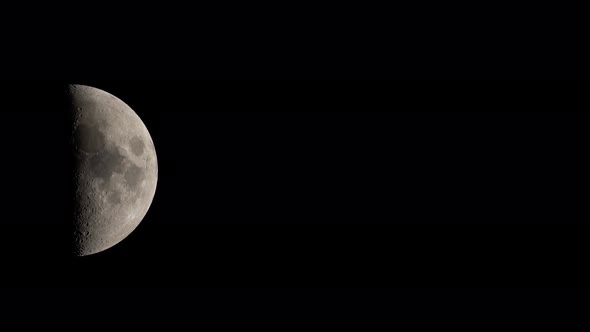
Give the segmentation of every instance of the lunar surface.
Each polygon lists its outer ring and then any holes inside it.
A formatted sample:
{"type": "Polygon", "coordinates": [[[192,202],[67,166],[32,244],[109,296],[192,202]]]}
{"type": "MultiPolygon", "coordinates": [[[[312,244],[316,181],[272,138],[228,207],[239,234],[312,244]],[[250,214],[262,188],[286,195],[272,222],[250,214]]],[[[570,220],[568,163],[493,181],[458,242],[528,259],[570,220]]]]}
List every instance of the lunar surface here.
{"type": "Polygon", "coordinates": [[[119,243],[135,230],[147,213],[155,194],[158,176],[158,166],[154,144],[146,127],[139,117],[131,108],[118,98],[104,91],[91,87],[71,84],[68,88],[68,96],[73,118],[72,140],[75,158],[74,199],[75,206],[74,217],[74,254],[80,256],[91,255],[105,250],[119,243]]]}

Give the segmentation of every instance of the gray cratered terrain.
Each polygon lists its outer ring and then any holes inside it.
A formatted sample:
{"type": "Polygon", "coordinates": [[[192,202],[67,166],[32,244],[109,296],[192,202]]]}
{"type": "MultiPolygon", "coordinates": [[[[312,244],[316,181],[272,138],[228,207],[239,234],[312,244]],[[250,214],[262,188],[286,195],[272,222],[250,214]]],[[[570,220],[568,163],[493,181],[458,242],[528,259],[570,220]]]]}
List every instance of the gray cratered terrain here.
{"type": "Polygon", "coordinates": [[[68,97],[74,118],[73,131],[73,142],[75,157],[75,174],[74,185],[75,189],[74,246],[75,254],[79,256],[91,255],[105,250],[124,240],[139,224],[146,215],[155,194],[158,175],[157,159],[153,142],[147,129],[136,113],[120,99],[104,91],[91,87],[71,84],[68,88],[68,97]]]}

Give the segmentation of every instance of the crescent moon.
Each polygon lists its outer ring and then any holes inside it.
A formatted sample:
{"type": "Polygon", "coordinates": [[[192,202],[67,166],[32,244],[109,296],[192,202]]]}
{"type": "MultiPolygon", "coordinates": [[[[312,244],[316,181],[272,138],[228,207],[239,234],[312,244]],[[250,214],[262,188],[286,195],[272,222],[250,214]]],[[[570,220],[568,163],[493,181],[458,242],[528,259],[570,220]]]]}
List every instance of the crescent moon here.
{"type": "Polygon", "coordinates": [[[100,89],[81,85],[70,85],[67,91],[73,118],[72,139],[75,160],[74,197],[75,207],[73,225],[74,254],[78,256],[92,255],[108,249],[121,242],[133,232],[146,215],[155,195],[158,178],[158,163],[154,144],[147,128],[137,114],[120,99],[100,89]]]}

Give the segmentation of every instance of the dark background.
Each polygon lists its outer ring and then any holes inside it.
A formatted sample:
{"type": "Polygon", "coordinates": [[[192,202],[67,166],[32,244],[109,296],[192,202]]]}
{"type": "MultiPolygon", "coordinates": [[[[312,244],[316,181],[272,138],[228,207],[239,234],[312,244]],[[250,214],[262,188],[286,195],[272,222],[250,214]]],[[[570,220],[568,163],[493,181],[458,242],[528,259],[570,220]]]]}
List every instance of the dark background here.
{"type": "Polygon", "coordinates": [[[587,84],[582,82],[489,82],[177,81],[111,81],[80,79],[73,83],[92,85],[117,95],[137,112],[151,132],[159,157],[159,181],[156,196],[144,222],[124,241],[103,253],[83,258],[64,257],[69,201],[68,129],[66,120],[51,105],[59,105],[60,82],[38,81],[7,82],[2,90],[6,111],[1,126],[3,212],[0,283],[10,313],[42,312],[46,322],[90,321],[104,314],[99,322],[130,320],[130,325],[166,328],[210,324],[224,329],[254,324],[308,328],[313,320],[323,321],[319,328],[341,324],[358,329],[373,329],[383,324],[407,324],[416,328],[454,324],[503,328],[502,320],[516,319],[564,327],[558,307],[570,318],[584,311],[586,300],[588,243],[587,202],[587,84]]]}
{"type": "Polygon", "coordinates": [[[10,12],[14,20],[4,20],[2,28],[3,51],[0,55],[4,63],[3,78],[26,79],[53,79],[85,76],[94,79],[152,79],[156,78],[181,79],[521,79],[585,79],[589,78],[588,53],[585,44],[587,25],[583,6],[572,4],[559,6],[518,2],[498,4],[483,2],[466,4],[461,2],[439,3],[406,2],[402,3],[333,3],[320,1],[312,3],[238,3],[212,2],[196,6],[176,4],[167,6],[122,4],[97,8],[48,6],[33,13],[27,8],[10,12]]]}

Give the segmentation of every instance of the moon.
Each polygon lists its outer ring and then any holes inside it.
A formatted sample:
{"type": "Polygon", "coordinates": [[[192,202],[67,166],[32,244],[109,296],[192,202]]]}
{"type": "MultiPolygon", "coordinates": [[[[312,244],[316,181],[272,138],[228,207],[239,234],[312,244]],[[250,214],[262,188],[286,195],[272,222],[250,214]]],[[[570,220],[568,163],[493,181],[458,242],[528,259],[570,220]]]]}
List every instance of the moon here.
{"type": "Polygon", "coordinates": [[[100,89],[82,85],[69,85],[67,91],[70,111],[73,117],[72,142],[74,157],[74,203],[73,234],[74,254],[78,256],[92,255],[108,249],[119,243],[132,233],[146,215],[155,195],[158,178],[158,163],[154,144],[147,128],[137,114],[120,99],[100,89]]]}

